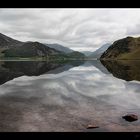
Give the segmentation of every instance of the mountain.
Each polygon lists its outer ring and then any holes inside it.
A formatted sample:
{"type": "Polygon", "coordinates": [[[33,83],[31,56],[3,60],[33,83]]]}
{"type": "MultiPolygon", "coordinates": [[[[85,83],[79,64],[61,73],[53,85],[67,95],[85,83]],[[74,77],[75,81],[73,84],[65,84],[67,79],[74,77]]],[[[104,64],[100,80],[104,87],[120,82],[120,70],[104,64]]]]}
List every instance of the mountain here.
{"type": "Polygon", "coordinates": [[[38,42],[25,42],[24,44],[19,47],[17,46],[14,47],[3,51],[1,52],[3,53],[5,57],[33,57],[37,56],[42,57],[47,56],[60,54],[61,52],[58,51],[54,49],[50,48],[43,44],[38,42]]]}
{"type": "Polygon", "coordinates": [[[48,46],[38,42],[26,41],[28,42],[22,42],[11,38],[1,33],[0,34],[0,56],[3,57],[33,57],[38,56],[40,57],[54,55],[58,55],[62,53],[62,52],[59,51],[49,47],[48,46]]]}
{"type": "Polygon", "coordinates": [[[104,53],[104,51],[106,51],[109,47],[111,44],[107,43],[108,44],[105,44],[95,51],[90,55],[88,56],[91,58],[101,58],[99,57],[103,54],[101,53],[104,53]]]}
{"type": "Polygon", "coordinates": [[[93,52],[89,51],[81,51],[81,53],[85,54],[87,56],[91,55],[93,52]]]}
{"type": "Polygon", "coordinates": [[[2,34],[0,34],[0,57],[24,57],[46,57],[50,59],[60,59],[69,58],[67,59],[75,58],[73,59],[80,58],[84,58],[85,56],[85,55],[79,52],[71,50],[71,49],[64,47],[58,44],[43,44],[39,42],[31,42],[33,41],[22,42],[11,38],[2,34]]]}
{"type": "Polygon", "coordinates": [[[12,47],[16,45],[21,45],[23,42],[13,39],[1,33],[0,34],[0,48],[4,48],[2,47],[8,48],[12,47]]]}
{"type": "Polygon", "coordinates": [[[79,58],[84,58],[85,57],[84,53],[76,51],[73,50],[63,46],[59,44],[44,44],[51,48],[55,49],[65,54],[63,55],[62,53],[61,56],[68,58],[76,58],[74,59],[79,58]]]}
{"type": "Polygon", "coordinates": [[[51,48],[53,48],[64,53],[69,53],[73,52],[73,50],[63,46],[59,44],[44,44],[51,48]]]}
{"type": "Polygon", "coordinates": [[[73,51],[75,52],[68,53],[67,56],[73,58],[84,58],[86,56],[82,53],[77,51],[73,51]]]}
{"type": "Polygon", "coordinates": [[[122,60],[120,59],[124,60],[122,59],[126,60],[125,59],[129,60],[136,59],[140,59],[140,37],[136,38],[132,37],[128,37],[121,39],[114,42],[102,55],[100,59],[119,59],[122,60]]]}

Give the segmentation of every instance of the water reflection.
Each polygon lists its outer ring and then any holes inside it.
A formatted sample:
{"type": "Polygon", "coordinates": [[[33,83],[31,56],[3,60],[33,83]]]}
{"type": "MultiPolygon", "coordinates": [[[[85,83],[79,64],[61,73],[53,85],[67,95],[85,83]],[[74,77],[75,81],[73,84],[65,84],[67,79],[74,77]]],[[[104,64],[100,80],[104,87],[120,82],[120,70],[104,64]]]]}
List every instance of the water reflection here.
{"type": "Polygon", "coordinates": [[[102,59],[101,63],[106,67],[109,72],[113,74],[113,76],[114,76],[121,79],[128,81],[130,81],[135,80],[140,81],[140,61],[126,60],[110,61],[103,61],[102,59]]]}
{"type": "Polygon", "coordinates": [[[140,121],[129,123],[124,121],[121,116],[128,112],[135,112],[140,116],[140,83],[135,81],[129,82],[113,77],[103,66],[100,61],[93,61],[79,62],[73,61],[65,64],[59,63],[60,64],[54,63],[48,64],[48,62],[1,62],[1,70],[3,74],[0,71],[1,76],[6,77],[7,82],[3,83],[0,87],[0,131],[87,131],[86,126],[89,124],[94,124],[100,127],[96,129],[90,131],[140,131],[140,121]],[[9,81],[10,74],[14,79],[9,81]],[[14,73],[18,73],[17,77],[16,79],[14,73]],[[4,76],[4,71],[7,72],[4,76]]]}
{"type": "Polygon", "coordinates": [[[5,83],[6,82],[15,78],[18,77],[25,75],[30,76],[37,76],[41,75],[45,73],[53,73],[55,74],[60,73],[69,69],[73,67],[78,66],[84,63],[83,61],[75,61],[63,62],[58,62],[36,61],[0,61],[0,85],[5,83]]]}

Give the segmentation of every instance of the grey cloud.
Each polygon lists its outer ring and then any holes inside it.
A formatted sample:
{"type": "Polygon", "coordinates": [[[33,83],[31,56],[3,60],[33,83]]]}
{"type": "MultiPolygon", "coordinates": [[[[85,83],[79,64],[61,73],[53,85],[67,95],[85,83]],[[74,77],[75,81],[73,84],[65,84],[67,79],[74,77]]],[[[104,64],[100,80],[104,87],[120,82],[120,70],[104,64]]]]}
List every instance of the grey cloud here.
{"type": "Polygon", "coordinates": [[[0,30],[1,32],[21,41],[26,41],[30,40],[44,42],[42,43],[47,43],[55,41],[55,43],[60,42],[61,44],[76,50],[82,49],[83,50],[88,50],[89,48],[93,51],[98,48],[102,45],[108,42],[112,42],[118,39],[126,36],[130,34],[132,35],[139,34],[139,21],[140,17],[138,13],[140,13],[140,9],[135,10],[129,9],[71,9],[0,9],[0,30]]]}
{"type": "Polygon", "coordinates": [[[127,29],[127,34],[130,35],[140,35],[140,24],[137,24],[132,27],[128,28],[127,29]]]}

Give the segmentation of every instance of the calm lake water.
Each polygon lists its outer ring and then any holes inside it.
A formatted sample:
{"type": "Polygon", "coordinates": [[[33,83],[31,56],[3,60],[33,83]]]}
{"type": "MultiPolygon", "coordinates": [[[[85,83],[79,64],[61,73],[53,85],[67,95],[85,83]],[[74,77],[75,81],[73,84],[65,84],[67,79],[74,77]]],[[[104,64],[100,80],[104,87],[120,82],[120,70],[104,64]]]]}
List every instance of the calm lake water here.
{"type": "Polygon", "coordinates": [[[64,63],[59,63],[40,61],[0,61],[0,131],[46,131],[63,131],[61,132],[70,131],[90,131],[94,132],[101,131],[140,131],[140,120],[133,122],[128,122],[121,118],[122,116],[128,113],[134,113],[140,116],[140,61],[121,61],[113,62],[106,61],[101,62],[96,60],[94,61],[75,61],[64,63]],[[93,129],[87,129],[87,125],[91,124],[100,127],[93,129]]]}

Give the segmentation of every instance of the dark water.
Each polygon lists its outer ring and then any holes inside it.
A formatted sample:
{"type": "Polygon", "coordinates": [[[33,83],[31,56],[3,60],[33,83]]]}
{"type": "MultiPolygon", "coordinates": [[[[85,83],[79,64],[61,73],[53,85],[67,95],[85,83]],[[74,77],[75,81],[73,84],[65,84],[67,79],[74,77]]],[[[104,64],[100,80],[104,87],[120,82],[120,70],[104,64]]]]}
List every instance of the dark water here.
{"type": "Polygon", "coordinates": [[[140,116],[140,61],[103,61],[101,62],[96,60],[94,61],[73,61],[65,63],[61,63],[41,61],[1,61],[0,64],[0,131],[50,131],[126,131],[140,131],[140,121],[128,122],[122,119],[122,116],[127,113],[134,113],[140,116]],[[100,127],[99,128],[88,130],[86,126],[90,124],[100,127]]]}

